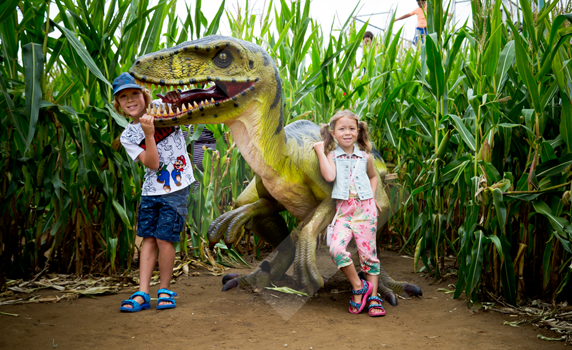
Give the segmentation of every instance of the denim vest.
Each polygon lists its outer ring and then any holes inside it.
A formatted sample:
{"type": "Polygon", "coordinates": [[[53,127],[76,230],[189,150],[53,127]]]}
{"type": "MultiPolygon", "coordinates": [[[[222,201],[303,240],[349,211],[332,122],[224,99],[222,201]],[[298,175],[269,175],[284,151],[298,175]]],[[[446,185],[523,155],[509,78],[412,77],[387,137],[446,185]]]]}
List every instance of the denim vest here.
{"type": "MultiPolygon", "coordinates": [[[[351,173],[355,166],[357,159],[344,159],[339,157],[347,154],[338,145],[334,151],[333,159],[336,166],[336,177],[331,196],[332,198],[346,200],[349,198],[349,193],[351,173]]],[[[374,197],[369,178],[367,174],[367,159],[365,156],[365,152],[359,150],[358,146],[354,144],[354,151],[352,155],[360,158],[354,179],[355,186],[359,196],[360,200],[366,200],[374,197]]]]}

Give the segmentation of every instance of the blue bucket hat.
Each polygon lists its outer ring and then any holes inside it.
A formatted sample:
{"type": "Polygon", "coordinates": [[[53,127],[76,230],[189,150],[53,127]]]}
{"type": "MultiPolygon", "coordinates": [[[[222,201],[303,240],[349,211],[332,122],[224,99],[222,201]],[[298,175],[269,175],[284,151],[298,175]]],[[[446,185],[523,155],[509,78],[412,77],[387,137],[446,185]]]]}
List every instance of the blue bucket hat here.
{"type": "Polygon", "coordinates": [[[142,87],[136,84],[135,79],[128,73],[125,72],[121,74],[114,80],[112,86],[113,84],[114,95],[125,89],[131,88],[138,89],[142,90],[142,87]]]}

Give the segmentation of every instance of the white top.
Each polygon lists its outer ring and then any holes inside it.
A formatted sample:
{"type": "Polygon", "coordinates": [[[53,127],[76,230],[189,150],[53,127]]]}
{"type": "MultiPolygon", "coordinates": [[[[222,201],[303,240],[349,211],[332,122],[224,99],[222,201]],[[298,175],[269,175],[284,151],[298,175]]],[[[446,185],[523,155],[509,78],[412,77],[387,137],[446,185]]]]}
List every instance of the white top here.
{"type": "MultiPolygon", "coordinates": [[[[186,148],[186,142],[180,127],[169,127],[155,128],[155,137],[159,158],[159,170],[154,170],[147,168],[144,177],[144,182],[142,188],[142,196],[152,196],[163,195],[183,189],[190,185],[195,181],[192,171],[191,163],[186,148]]],[[[135,161],[139,161],[139,155],[146,149],[145,144],[145,135],[140,123],[136,124],[129,123],[121,135],[120,139],[121,143],[125,148],[129,156],[135,161]]]]}

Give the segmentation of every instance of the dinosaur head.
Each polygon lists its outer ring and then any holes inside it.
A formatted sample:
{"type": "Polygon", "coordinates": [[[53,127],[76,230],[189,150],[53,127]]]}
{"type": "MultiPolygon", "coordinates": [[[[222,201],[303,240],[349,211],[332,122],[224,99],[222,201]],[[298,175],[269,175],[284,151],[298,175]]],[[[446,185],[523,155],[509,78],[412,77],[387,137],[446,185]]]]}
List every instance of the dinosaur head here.
{"type": "Polygon", "coordinates": [[[276,131],[282,129],[281,100],[281,82],[276,68],[270,56],[257,45],[230,37],[216,36],[210,36],[183,43],[172,48],[162,50],[139,57],[129,71],[139,85],[157,85],[170,90],[180,87],[184,91],[176,102],[158,94],[168,106],[164,109],[150,107],[147,112],[156,118],[155,126],[166,126],[188,124],[213,124],[230,122],[237,119],[246,110],[257,104],[256,109],[266,109],[266,114],[277,108],[280,114],[276,131]],[[173,104],[182,104],[180,110],[173,104]]]}

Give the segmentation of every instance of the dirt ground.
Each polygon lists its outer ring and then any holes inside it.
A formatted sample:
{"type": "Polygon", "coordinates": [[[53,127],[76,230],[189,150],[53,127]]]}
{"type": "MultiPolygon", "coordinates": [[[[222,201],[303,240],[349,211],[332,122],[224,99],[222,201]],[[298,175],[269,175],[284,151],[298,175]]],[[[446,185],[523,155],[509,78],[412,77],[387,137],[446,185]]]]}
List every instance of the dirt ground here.
{"type": "MultiPolygon", "coordinates": [[[[453,300],[450,295],[436,289],[448,287],[452,280],[430,285],[433,279],[413,273],[413,260],[393,252],[382,252],[379,259],[395,280],[406,280],[416,284],[423,290],[423,298],[400,299],[397,307],[386,304],[386,317],[372,318],[365,313],[354,315],[348,312],[349,284],[341,273],[333,271],[324,288],[312,299],[274,291],[243,288],[221,293],[221,278],[204,273],[195,277],[183,277],[171,288],[178,293],[176,309],[157,312],[154,300],[151,309],[133,314],[119,313],[120,302],[128,297],[134,290],[125,290],[115,295],[64,301],[54,304],[31,304],[8,306],[0,306],[0,312],[18,314],[18,317],[0,315],[0,349],[94,349],[428,349],[565,349],[565,343],[540,340],[536,336],[557,337],[555,333],[526,324],[518,328],[504,325],[504,321],[515,321],[523,318],[489,311],[474,312],[468,309],[464,299],[453,300]]],[[[318,267],[334,266],[323,254],[318,267]]],[[[154,298],[157,289],[156,285],[151,291],[154,298]]],[[[246,269],[230,272],[250,272],[246,269]]]]}

